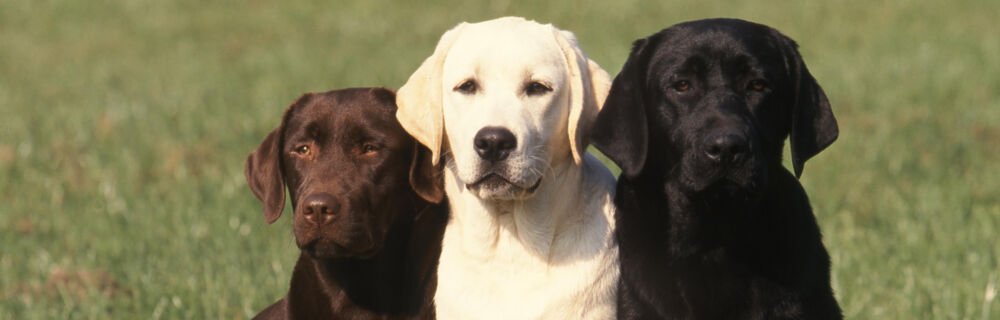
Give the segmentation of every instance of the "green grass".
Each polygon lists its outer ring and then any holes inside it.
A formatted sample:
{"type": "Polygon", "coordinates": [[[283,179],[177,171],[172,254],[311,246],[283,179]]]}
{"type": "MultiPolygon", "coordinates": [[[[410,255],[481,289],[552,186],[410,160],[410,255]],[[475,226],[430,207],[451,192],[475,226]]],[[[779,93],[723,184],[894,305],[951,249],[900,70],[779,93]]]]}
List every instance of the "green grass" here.
{"type": "Polygon", "coordinates": [[[580,3],[561,1],[495,1],[482,5],[458,1],[437,5],[395,4],[387,1],[305,2],[279,6],[266,1],[9,1],[0,1],[0,319],[43,319],[248,318],[284,293],[296,255],[288,217],[266,226],[258,203],[246,187],[242,173],[244,158],[276,124],[285,107],[303,92],[357,86],[398,87],[431,51],[441,33],[461,21],[477,21],[503,15],[522,15],[574,31],[587,53],[614,75],[622,65],[633,40],[680,21],[717,16],[739,17],[772,25],[797,40],[808,65],[829,96],[841,125],[841,140],[807,164],[803,182],[811,198],[833,260],[833,282],[845,314],[852,319],[1000,319],[1000,303],[986,298],[1000,277],[1000,41],[995,21],[1000,1],[853,1],[825,2],[745,1],[711,2],[611,1],[580,3]]]}

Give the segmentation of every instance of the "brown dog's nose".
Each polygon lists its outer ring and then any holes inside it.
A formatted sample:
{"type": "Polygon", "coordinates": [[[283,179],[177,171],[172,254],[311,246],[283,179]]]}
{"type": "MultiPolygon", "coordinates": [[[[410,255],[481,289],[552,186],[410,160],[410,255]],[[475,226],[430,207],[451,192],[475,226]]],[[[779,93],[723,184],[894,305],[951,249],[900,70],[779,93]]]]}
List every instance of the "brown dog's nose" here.
{"type": "Polygon", "coordinates": [[[307,220],[317,224],[326,223],[333,219],[338,208],[336,200],[331,195],[323,193],[313,194],[306,197],[302,205],[304,206],[303,215],[307,220]]]}
{"type": "Polygon", "coordinates": [[[516,138],[510,130],[502,127],[486,127],[478,131],[474,139],[474,148],[480,157],[485,160],[492,162],[502,161],[507,158],[511,151],[516,147],[517,143],[516,138]]]}
{"type": "Polygon", "coordinates": [[[707,157],[714,162],[723,163],[733,161],[742,157],[745,153],[749,151],[749,146],[748,141],[745,136],[739,134],[729,133],[723,133],[719,134],[713,134],[704,140],[704,150],[707,157]]]}

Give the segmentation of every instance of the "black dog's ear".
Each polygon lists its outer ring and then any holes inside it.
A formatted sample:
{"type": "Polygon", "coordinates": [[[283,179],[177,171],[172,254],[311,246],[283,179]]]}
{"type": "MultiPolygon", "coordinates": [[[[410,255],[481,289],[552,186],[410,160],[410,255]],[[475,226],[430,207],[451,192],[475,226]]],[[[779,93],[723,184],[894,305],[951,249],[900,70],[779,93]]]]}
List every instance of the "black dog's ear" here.
{"type": "Polygon", "coordinates": [[[790,128],[790,134],[792,161],[796,177],[801,177],[805,161],[816,155],[836,140],[839,134],[839,130],[829,102],[823,90],[807,69],[794,41],[786,37],[782,36],[785,40],[786,58],[789,63],[796,90],[796,96],[790,128]]]}
{"type": "Polygon", "coordinates": [[[609,93],[603,107],[597,117],[592,130],[591,144],[611,159],[622,169],[622,173],[627,177],[635,177],[641,172],[646,160],[648,144],[648,132],[644,101],[645,97],[645,70],[648,66],[649,54],[648,44],[651,38],[636,40],[629,56],[619,73],[614,79],[609,93]]]}
{"type": "Polygon", "coordinates": [[[308,102],[313,94],[308,92],[296,100],[286,111],[280,125],[269,133],[259,147],[248,155],[245,166],[245,176],[249,187],[254,194],[263,204],[263,213],[268,224],[272,223],[278,219],[283,211],[285,200],[285,189],[283,175],[281,169],[281,156],[283,133],[285,124],[295,108],[308,102]]]}
{"type": "Polygon", "coordinates": [[[418,142],[414,142],[414,151],[409,176],[410,183],[415,192],[422,198],[433,203],[439,203],[443,200],[444,194],[444,181],[441,168],[442,164],[434,165],[432,159],[433,154],[429,149],[418,142]]]}

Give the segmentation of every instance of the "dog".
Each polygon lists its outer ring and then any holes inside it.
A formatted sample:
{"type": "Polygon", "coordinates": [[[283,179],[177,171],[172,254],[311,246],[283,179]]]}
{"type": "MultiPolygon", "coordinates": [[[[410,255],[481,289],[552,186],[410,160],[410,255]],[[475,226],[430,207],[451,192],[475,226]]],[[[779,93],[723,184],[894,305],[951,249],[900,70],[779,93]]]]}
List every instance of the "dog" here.
{"type": "Polygon", "coordinates": [[[445,232],[438,272],[438,287],[435,297],[437,316],[442,319],[551,319],[556,318],[601,319],[614,317],[617,276],[617,252],[613,239],[613,205],[614,177],[606,167],[586,152],[588,132],[611,83],[607,73],[583,54],[572,33],[517,17],[508,17],[477,23],[462,23],[443,34],[432,55],[424,61],[397,93],[397,117],[404,128],[432,151],[434,163],[444,162],[445,189],[452,214],[445,232]]]}
{"type": "Polygon", "coordinates": [[[798,180],[806,161],[828,146],[838,137],[838,128],[826,95],[806,68],[794,41],[768,26],[732,19],[710,19],[682,23],[636,41],[594,125],[592,143],[622,168],[614,201],[617,207],[615,236],[620,249],[619,319],[841,319],[841,312],[830,285],[830,261],[806,195],[798,180]],[[785,137],[790,137],[794,176],[781,165],[785,137]]]}
{"type": "Polygon", "coordinates": [[[433,298],[436,282],[436,266],[447,216],[447,209],[440,170],[431,166],[430,151],[408,136],[395,119],[395,93],[383,88],[353,88],[319,93],[306,93],[288,107],[280,126],[270,132],[259,147],[248,156],[245,169],[246,181],[256,197],[262,201],[264,217],[269,224],[278,219],[283,210],[287,186],[293,210],[293,231],[301,253],[293,272],[289,291],[286,296],[257,315],[254,319],[434,319],[433,298]]]}

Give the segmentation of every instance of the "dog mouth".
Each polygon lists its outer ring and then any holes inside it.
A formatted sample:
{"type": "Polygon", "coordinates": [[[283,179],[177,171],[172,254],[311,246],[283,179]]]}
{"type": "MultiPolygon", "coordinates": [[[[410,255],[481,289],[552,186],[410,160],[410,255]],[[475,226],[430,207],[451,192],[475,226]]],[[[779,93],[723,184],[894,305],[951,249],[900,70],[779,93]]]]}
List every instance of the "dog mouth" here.
{"type": "Polygon", "coordinates": [[[528,187],[524,187],[496,173],[490,173],[473,182],[473,183],[466,184],[466,189],[471,191],[488,190],[496,190],[507,189],[512,192],[521,191],[515,193],[520,193],[530,195],[534,193],[538,188],[542,180],[542,177],[540,177],[528,187]]]}
{"type": "Polygon", "coordinates": [[[351,246],[342,245],[333,241],[315,239],[300,247],[300,250],[315,259],[351,258],[360,259],[368,259],[374,257],[378,251],[375,245],[371,245],[366,248],[357,248],[357,245],[351,246]]]}
{"type": "Polygon", "coordinates": [[[688,165],[684,171],[689,173],[681,175],[681,180],[691,192],[721,192],[727,194],[756,194],[765,184],[766,171],[759,159],[750,158],[745,160],[725,165],[707,165],[693,161],[694,165],[688,165]],[[698,174],[689,174],[695,172],[698,174]]]}

